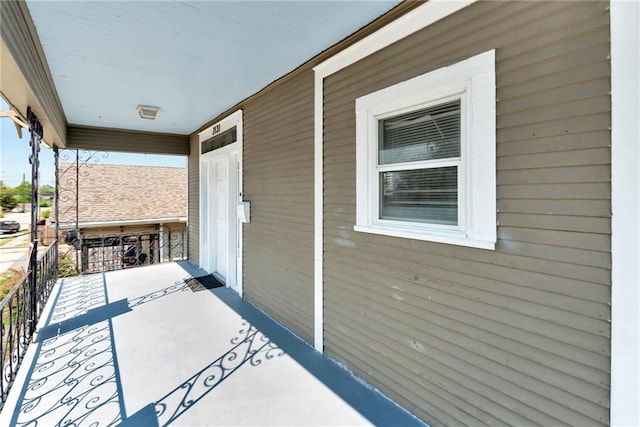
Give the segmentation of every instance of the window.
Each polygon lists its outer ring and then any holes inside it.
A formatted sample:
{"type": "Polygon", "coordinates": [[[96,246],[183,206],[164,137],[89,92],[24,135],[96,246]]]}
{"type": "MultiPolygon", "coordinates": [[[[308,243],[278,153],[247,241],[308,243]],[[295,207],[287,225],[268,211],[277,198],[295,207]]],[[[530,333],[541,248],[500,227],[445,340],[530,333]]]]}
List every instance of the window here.
{"type": "Polygon", "coordinates": [[[495,142],[495,52],[489,51],[450,66],[436,70],[356,99],[357,189],[357,220],[354,229],[358,231],[490,249],[494,249],[496,238],[495,142]]]}
{"type": "Polygon", "coordinates": [[[236,142],[237,138],[237,130],[236,126],[233,127],[211,138],[206,140],[201,143],[201,154],[205,154],[211,151],[218,149],[236,142]]]}
{"type": "Polygon", "coordinates": [[[453,226],[458,226],[458,172],[460,165],[460,100],[453,101],[393,117],[378,120],[378,163],[376,167],[380,181],[379,195],[380,199],[379,219],[418,222],[453,226]]]}

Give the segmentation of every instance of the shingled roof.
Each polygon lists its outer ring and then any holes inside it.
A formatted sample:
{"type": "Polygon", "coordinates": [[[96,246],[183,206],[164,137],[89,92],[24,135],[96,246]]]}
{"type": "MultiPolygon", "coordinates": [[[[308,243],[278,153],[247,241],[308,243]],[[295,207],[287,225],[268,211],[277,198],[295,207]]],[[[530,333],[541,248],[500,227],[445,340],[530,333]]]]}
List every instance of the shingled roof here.
{"type": "MultiPolygon", "coordinates": [[[[79,174],[78,206],[80,223],[104,223],[161,221],[178,219],[186,221],[187,211],[187,168],[100,164],[82,165],[79,174]]],[[[75,222],[75,164],[61,163],[60,168],[62,181],[60,185],[60,224],[75,222]]]]}

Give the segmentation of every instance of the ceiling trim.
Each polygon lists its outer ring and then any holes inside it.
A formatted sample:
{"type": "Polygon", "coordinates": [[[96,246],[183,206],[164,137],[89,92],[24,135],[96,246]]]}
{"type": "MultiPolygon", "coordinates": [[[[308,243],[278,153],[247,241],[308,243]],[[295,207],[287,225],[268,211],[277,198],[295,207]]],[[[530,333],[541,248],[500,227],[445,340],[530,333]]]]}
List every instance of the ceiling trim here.
{"type": "Polygon", "coordinates": [[[195,135],[223,119],[245,105],[277,88],[291,79],[312,68],[335,55],[339,52],[367,37],[401,16],[418,7],[424,4],[425,1],[405,0],[386,13],[320,53],[311,58],[293,70],[272,82],[254,94],[242,100],[193,131],[191,135],[195,135]]]}
{"type": "Polygon", "coordinates": [[[67,130],[67,148],[89,150],[125,152],[130,153],[189,155],[189,135],[184,135],[127,130],[73,125],[68,125],[67,130]]]}
{"type": "MultiPolygon", "coordinates": [[[[45,56],[29,11],[25,2],[21,1],[0,1],[0,14],[2,21],[0,28],[0,33],[2,40],[2,47],[7,49],[22,78],[30,90],[32,97],[26,97],[17,93],[13,93],[11,88],[5,86],[14,86],[19,83],[12,81],[7,81],[4,75],[0,89],[12,106],[26,116],[27,107],[31,107],[44,127],[44,138],[50,145],[55,144],[61,146],[65,145],[67,121],[48,66],[45,56]],[[37,105],[33,105],[34,99],[37,105]]],[[[3,75],[5,70],[5,57],[3,53],[3,75]]]]}
{"type": "Polygon", "coordinates": [[[432,0],[418,7],[411,13],[406,14],[394,21],[392,25],[387,25],[384,29],[364,38],[314,67],[314,71],[325,78],[349,66],[430,25],[468,6],[478,0],[461,0],[453,2],[446,0],[432,0]]]}

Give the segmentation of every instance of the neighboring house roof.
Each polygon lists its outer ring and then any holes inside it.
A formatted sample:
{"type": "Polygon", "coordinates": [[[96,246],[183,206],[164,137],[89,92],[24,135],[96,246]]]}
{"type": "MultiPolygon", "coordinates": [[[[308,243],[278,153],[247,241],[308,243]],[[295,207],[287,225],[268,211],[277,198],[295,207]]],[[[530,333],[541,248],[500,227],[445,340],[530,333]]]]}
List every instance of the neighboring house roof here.
{"type": "MultiPolygon", "coordinates": [[[[118,165],[104,164],[80,165],[79,175],[78,200],[79,222],[85,224],[89,223],[102,224],[135,223],[164,220],[186,220],[187,210],[187,168],[118,165]]],[[[60,168],[60,198],[59,221],[61,223],[75,223],[76,196],[75,183],[76,170],[74,163],[61,163],[60,168]]]]}

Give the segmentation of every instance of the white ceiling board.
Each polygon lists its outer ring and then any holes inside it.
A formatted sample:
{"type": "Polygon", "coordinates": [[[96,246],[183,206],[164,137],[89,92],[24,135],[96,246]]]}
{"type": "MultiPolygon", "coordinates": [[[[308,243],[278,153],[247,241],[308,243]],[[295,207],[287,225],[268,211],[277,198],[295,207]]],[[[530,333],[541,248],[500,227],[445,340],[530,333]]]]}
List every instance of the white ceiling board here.
{"type": "Polygon", "coordinates": [[[243,99],[251,95],[391,9],[400,1],[195,1],[189,2],[167,1],[29,1],[28,4],[68,121],[72,124],[187,134],[243,99]],[[138,103],[161,107],[156,120],[142,120],[136,110],[138,103]]]}

